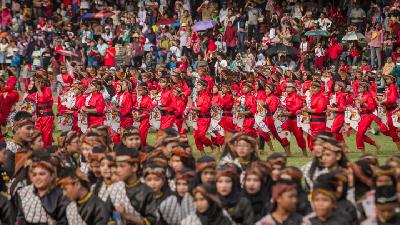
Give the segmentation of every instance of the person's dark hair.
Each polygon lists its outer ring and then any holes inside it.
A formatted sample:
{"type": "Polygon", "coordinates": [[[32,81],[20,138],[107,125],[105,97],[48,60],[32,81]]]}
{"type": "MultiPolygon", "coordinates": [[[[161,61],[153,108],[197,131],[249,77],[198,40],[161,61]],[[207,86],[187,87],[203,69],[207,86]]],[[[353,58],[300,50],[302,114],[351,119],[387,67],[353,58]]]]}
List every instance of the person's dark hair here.
{"type": "Polygon", "coordinates": [[[0,142],[0,151],[1,151],[5,150],[7,145],[6,144],[5,142],[0,142]]]}
{"type": "Polygon", "coordinates": [[[26,111],[19,111],[15,114],[14,119],[14,121],[19,121],[25,119],[30,119],[32,118],[32,114],[26,111]]]}

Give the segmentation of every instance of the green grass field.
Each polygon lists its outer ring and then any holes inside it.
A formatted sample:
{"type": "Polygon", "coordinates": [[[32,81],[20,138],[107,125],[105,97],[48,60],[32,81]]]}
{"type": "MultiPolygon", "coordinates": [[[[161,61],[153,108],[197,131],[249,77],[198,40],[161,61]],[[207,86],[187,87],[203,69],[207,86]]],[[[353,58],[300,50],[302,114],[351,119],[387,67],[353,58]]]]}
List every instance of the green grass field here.
{"type": "MultiPolygon", "coordinates": [[[[380,163],[385,163],[386,159],[390,157],[400,153],[396,151],[396,147],[391,138],[387,137],[382,134],[376,135],[367,132],[367,135],[381,145],[381,149],[379,154],[377,155],[380,163]]],[[[300,167],[310,160],[310,153],[308,158],[304,157],[298,147],[296,141],[292,136],[291,141],[291,149],[293,156],[288,158],[288,165],[300,167]]],[[[349,152],[347,154],[348,158],[352,161],[360,157],[361,155],[360,151],[356,148],[355,137],[355,133],[354,131],[349,137],[345,137],[345,140],[348,147],[349,152]]],[[[199,157],[199,152],[196,148],[194,144],[194,140],[192,134],[189,134],[189,141],[191,146],[192,146],[195,157],[199,157]]],[[[284,152],[282,147],[277,141],[273,140],[273,146],[277,152],[284,152]]],[[[156,137],[156,133],[152,132],[148,136],[148,143],[153,144],[156,137]]],[[[376,147],[366,144],[366,153],[376,153],[375,148],[376,147]]],[[[265,160],[269,153],[266,145],[264,153],[261,155],[261,159],[265,160]]],[[[59,131],[55,131],[53,135],[53,140],[57,140],[57,136],[59,135],[59,131]]],[[[53,107],[53,111],[56,112],[57,110],[56,103],[53,107]]],[[[211,148],[206,148],[206,152],[211,153],[211,148]]],[[[55,116],[55,124],[58,122],[55,116]]],[[[11,131],[7,134],[11,135],[11,131]]],[[[3,135],[5,130],[3,128],[3,135]]]]}
{"type": "MultiPolygon", "coordinates": [[[[390,157],[400,153],[396,151],[396,147],[391,138],[387,137],[382,134],[376,135],[370,133],[366,134],[382,146],[379,154],[377,155],[380,162],[383,163],[390,157]]],[[[291,149],[293,156],[288,158],[288,165],[297,166],[301,166],[310,160],[310,153],[308,158],[304,157],[301,152],[294,138],[291,138],[291,149]]],[[[356,159],[361,156],[360,150],[356,149],[355,136],[354,131],[349,137],[345,137],[346,143],[348,147],[349,152],[347,154],[348,158],[352,161],[356,159]]],[[[194,139],[191,133],[189,136],[189,142],[193,149],[194,156],[199,157],[199,152],[196,148],[194,144],[194,139]]],[[[280,144],[275,140],[273,140],[273,146],[277,152],[284,152],[280,144]]],[[[150,132],[148,136],[148,143],[153,144],[156,137],[156,133],[150,132]]],[[[366,144],[366,152],[376,154],[375,147],[370,145],[366,144]]],[[[265,146],[265,150],[261,156],[261,159],[265,160],[269,153],[267,150],[267,146],[265,146]]],[[[53,140],[57,140],[57,136],[59,135],[59,131],[55,131],[53,135],[53,140]]],[[[209,153],[211,152],[211,148],[206,148],[206,152],[209,153]]],[[[2,133],[4,134],[5,129],[2,133]]],[[[7,134],[11,135],[10,133],[7,134]]]]}

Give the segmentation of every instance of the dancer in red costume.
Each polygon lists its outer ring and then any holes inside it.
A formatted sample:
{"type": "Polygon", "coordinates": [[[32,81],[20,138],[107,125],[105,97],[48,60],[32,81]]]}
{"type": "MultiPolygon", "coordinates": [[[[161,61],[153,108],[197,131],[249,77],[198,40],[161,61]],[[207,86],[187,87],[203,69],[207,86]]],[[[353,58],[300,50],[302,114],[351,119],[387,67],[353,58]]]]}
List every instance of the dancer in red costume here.
{"type": "Polygon", "coordinates": [[[204,146],[207,147],[211,146],[212,144],[211,140],[206,137],[206,133],[210,125],[211,119],[210,111],[211,103],[211,98],[206,89],[207,85],[207,82],[203,80],[199,80],[196,85],[198,95],[196,101],[193,105],[189,108],[198,112],[197,128],[193,134],[195,140],[196,148],[200,151],[201,155],[205,155],[204,146]]]}
{"type": "MultiPolygon", "coordinates": [[[[132,93],[132,84],[130,80],[125,80],[116,85],[116,92],[115,101],[116,101],[113,109],[114,111],[118,111],[120,115],[120,127],[123,128],[130,126],[132,126],[133,122],[132,112],[133,106],[133,101],[131,91],[132,93]]],[[[120,134],[118,133],[114,133],[113,137],[113,141],[115,144],[121,141],[120,134]]]]}
{"type": "Polygon", "coordinates": [[[376,102],[372,96],[369,91],[369,84],[364,82],[359,82],[358,92],[360,95],[357,100],[359,101],[360,113],[361,118],[356,133],[356,144],[358,149],[363,153],[365,153],[365,147],[364,142],[372,145],[376,147],[378,152],[381,146],[378,144],[365,134],[368,129],[373,121],[372,113],[376,110],[377,106],[376,102]]]}
{"type": "Polygon", "coordinates": [[[54,115],[52,110],[53,102],[52,91],[50,87],[46,86],[46,84],[44,76],[37,74],[33,79],[34,87],[30,90],[28,90],[29,96],[28,94],[27,99],[36,103],[36,115],[37,117],[35,123],[35,127],[42,132],[42,138],[44,143],[44,147],[48,147],[48,146],[52,145],[52,138],[54,122],[54,115]]]}
{"type": "MultiPolygon", "coordinates": [[[[306,150],[306,143],[304,138],[302,129],[297,125],[297,114],[299,113],[303,106],[303,102],[300,96],[298,95],[295,84],[294,82],[286,82],[286,88],[287,96],[285,100],[286,111],[288,111],[283,115],[288,117],[287,118],[287,119],[282,126],[282,129],[285,130],[292,132],[296,139],[298,145],[302,151],[305,156],[307,155],[306,150]]],[[[290,149],[286,150],[286,155],[290,156],[291,154],[290,149]]]]}
{"type": "Polygon", "coordinates": [[[179,86],[175,86],[173,90],[172,90],[175,97],[176,110],[175,113],[175,124],[177,125],[178,133],[181,134],[185,134],[186,132],[187,131],[183,128],[184,116],[184,112],[186,108],[186,100],[187,98],[185,97],[181,87],[179,86]]]}
{"type": "MultiPolygon", "coordinates": [[[[259,136],[259,152],[263,152],[264,150],[264,145],[266,142],[268,146],[270,151],[273,152],[275,151],[271,141],[270,135],[267,133],[259,129],[258,128],[257,132],[259,136]]],[[[266,97],[265,86],[265,81],[260,79],[256,81],[255,86],[256,90],[255,95],[257,103],[257,105],[259,101],[262,104],[264,104],[267,96],[266,97]]]]}
{"type": "Polygon", "coordinates": [[[161,89],[161,94],[160,105],[157,107],[161,110],[162,114],[160,125],[160,130],[173,127],[173,126],[175,122],[175,117],[174,113],[176,108],[175,103],[175,98],[169,86],[169,78],[168,78],[164,76],[159,79],[159,84],[162,90],[161,89]]]}
{"type": "Polygon", "coordinates": [[[148,87],[146,83],[142,83],[138,86],[137,90],[138,94],[137,101],[137,108],[139,112],[139,114],[138,118],[140,122],[139,129],[139,134],[142,145],[143,146],[147,146],[147,139],[148,133],[150,126],[149,117],[150,113],[153,108],[153,104],[151,99],[148,93],[148,87]]]}
{"type": "Polygon", "coordinates": [[[387,85],[386,90],[386,98],[385,98],[379,102],[383,104],[386,109],[387,120],[388,122],[389,134],[396,145],[397,147],[397,151],[400,151],[400,139],[397,133],[397,129],[393,124],[392,116],[398,107],[397,101],[399,97],[398,90],[396,83],[396,79],[393,75],[389,74],[389,75],[384,76],[386,85],[387,85]]]}
{"type": "MultiPolygon", "coordinates": [[[[216,85],[215,84],[212,90],[211,105],[213,106],[217,106],[221,105],[222,100],[222,96],[220,95],[218,86],[216,85]]],[[[217,132],[216,137],[211,137],[211,140],[213,144],[213,150],[214,154],[216,154],[216,150],[220,147],[218,146],[222,146],[224,142],[224,136],[223,136],[218,133],[217,132]]]]}
{"type": "Polygon", "coordinates": [[[243,83],[242,90],[242,96],[239,98],[244,100],[242,101],[244,102],[240,102],[240,105],[246,109],[242,112],[240,112],[240,115],[244,116],[244,120],[242,130],[243,133],[256,137],[257,133],[254,127],[255,122],[254,115],[255,114],[257,110],[257,106],[256,99],[252,94],[251,92],[253,89],[252,83],[246,81],[243,83]]]}
{"type": "Polygon", "coordinates": [[[313,139],[318,133],[322,131],[326,131],[326,113],[327,107],[329,103],[328,99],[325,97],[324,92],[321,91],[321,83],[319,82],[312,82],[310,90],[311,92],[311,103],[310,108],[306,108],[305,111],[309,113],[310,117],[310,127],[311,135],[307,135],[308,144],[311,151],[313,148],[313,139]]]}
{"type": "Polygon", "coordinates": [[[221,127],[226,131],[230,131],[234,130],[234,125],[232,119],[232,110],[234,102],[234,99],[231,90],[231,84],[227,82],[223,83],[222,84],[221,90],[222,92],[221,100],[220,104],[222,112],[222,117],[220,123],[221,127]]]}
{"type": "Polygon", "coordinates": [[[345,88],[345,83],[340,81],[336,81],[334,87],[334,93],[331,97],[330,102],[331,104],[327,106],[327,108],[330,112],[334,113],[334,119],[331,127],[331,131],[335,136],[336,140],[340,142],[344,142],[345,141],[342,133],[341,130],[344,124],[345,116],[345,110],[347,99],[346,101],[346,96],[344,92],[345,88]]]}
{"type": "Polygon", "coordinates": [[[6,125],[8,121],[7,120],[9,116],[11,111],[19,99],[19,95],[18,92],[15,87],[17,82],[17,78],[14,76],[10,76],[7,81],[5,85],[3,84],[1,80],[0,81],[0,142],[4,141],[3,134],[2,136],[1,130],[1,126],[2,126],[6,125]]]}
{"type": "Polygon", "coordinates": [[[88,120],[88,126],[89,128],[93,126],[100,126],[104,125],[105,116],[104,113],[106,104],[103,96],[99,90],[103,90],[102,82],[98,80],[93,80],[89,85],[85,93],[86,94],[85,99],[85,103],[81,110],[82,111],[87,114],[88,120]]]}
{"type": "Polygon", "coordinates": [[[275,86],[272,84],[267,84],[265,90],[266,94],[265,105],[267,113],[266,115],[265,122],[267,126],[271,133],[277,141],[279,141],[282,146],[285,150],[286,152],[290,151],[290,144],[286,138],[281,138],[278,133],[276,128],[274,119],[273,115],[274,115],[277,109],[280,104],[280,101],[278,97],[274,94],[275,92],[275,86]]]}

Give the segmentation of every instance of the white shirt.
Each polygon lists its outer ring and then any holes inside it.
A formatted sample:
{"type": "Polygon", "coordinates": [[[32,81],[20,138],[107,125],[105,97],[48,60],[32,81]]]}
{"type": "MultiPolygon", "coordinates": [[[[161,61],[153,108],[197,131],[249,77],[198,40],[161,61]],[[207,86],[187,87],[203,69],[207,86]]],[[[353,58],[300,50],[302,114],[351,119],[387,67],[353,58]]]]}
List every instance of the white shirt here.
{"type": "Polygon", "coordinates": [[[8,43],[2,44],[4,43],[0,43],[0,52],[5,52],[7,47],[8,47],[8,43]]]}
{"type": "MultiPolygon", "coordinates": [[[[350,17],[353,18],[365,18],[366,16],[366,15],[365,11],[361,8],[355,9],[357,8],[353,8],[350,13],[350,17]]],[[[352,19],[353,24],[355,22],[362,22],[362,20],[356,19],[352,19]]]]}
{"type": "Polygon", "coordinates": [[[40,58],[33,58],[33,60],[32,64],[35,66],[41,66],[41,60],[40,56],[42,55],[42,51],[40,50],[34,50],[32,53],[32,57],[37,56],[40,58]]]}
{"type": "Polygon", "coordinates": [[[106,42],[108,42],[112,40],[114,35],[113,34],[111,31],[109,34],[105,33],[102,33],[101,36],[106,42]]]}
{"type": "Polygon", "coordinates": [[[322,48],[317,48],[316,47],[315,52],[316,57],[320,57],[324,56],[325,50],[322,48]]]}
{"type": "Polygon", "coordinates": [[[147,16],[146,14],[147,12],[143,7],[141,11],[140,9],[138,13],[138,17],[140,21],[141,22],[145,22],[146,20],[146,16],[147,16]]]}
{"type": "Polygon", "coordinates": [[[225,19],[226,17],[227,19],[228,13],[228,9],[223,9],[223,8],[220,10],[219,17],[221,24],[225,19]]]}
{"type": "Polygon", "coordinates": [[[300,45],[300,52],[303,53],[307,51],[308,51],[308,42],[301,42],[300,45]]]}
{"type": "Polygon", "coordinates": [[[188,32],[186,31],[180,31],[179,34],[180,47],[182,47],[187,46],[188,32]]]}
{"type": "Polygon", "coordinates": [[[323,18],[319,18],[318,20],[319,26],[320,26],[322,30],[327,31],[331,26],[332,22],[327,18],[321,19],[323,18]]]}

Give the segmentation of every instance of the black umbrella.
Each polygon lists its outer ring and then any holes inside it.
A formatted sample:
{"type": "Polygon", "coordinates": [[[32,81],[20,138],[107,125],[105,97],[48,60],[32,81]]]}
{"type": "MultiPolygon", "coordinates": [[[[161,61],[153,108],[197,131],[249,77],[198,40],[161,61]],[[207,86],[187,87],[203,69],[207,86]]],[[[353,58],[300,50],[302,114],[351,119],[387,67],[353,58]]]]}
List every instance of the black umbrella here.
{"type": "Polygon", "coordinates": [[[268,49],[267,51],[267,55],[271,56],[280,54],[288,56],[292,56],[293,57],[297,56],[297,52],[296,49],[290,46],[287,46],[282,44],[278,44],[278,45],[273,46],[268,49]]]}

